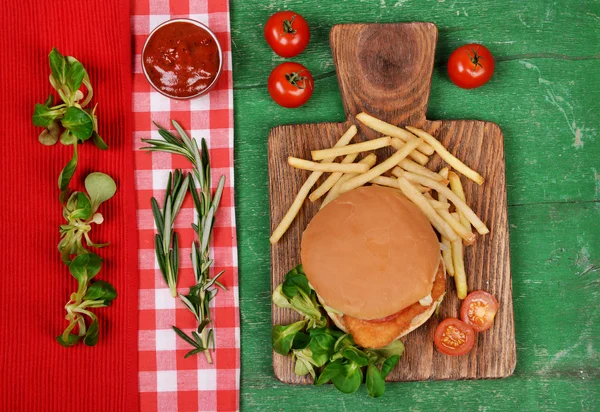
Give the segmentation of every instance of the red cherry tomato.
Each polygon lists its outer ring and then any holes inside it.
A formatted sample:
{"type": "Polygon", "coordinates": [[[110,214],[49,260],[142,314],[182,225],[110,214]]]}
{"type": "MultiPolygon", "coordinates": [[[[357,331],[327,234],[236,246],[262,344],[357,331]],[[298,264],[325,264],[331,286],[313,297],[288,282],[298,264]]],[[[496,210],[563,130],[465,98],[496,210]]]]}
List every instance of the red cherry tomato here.
{"type": "Polygon", "coordinates": [[[458,319],[454,318],[447,318],[437,326],[434,336],[434,342],[436,347],[441,353],[452,356],[457,356],[465,354],[469,352],[473,346],[475,341],[475,331],[470,326],[458,319]]]}
{"type": "Polygon", "coordinates": [[[268,80],[268,91],[274,101],[281,106],[288,108],[295,108],[303,105],[309,100],[313,92],[314,84],[313,77],[306,67],[298,63],[292,62],[285,62],[276,67],[271,73],[268,80]]]}
{"type": "Polygon", "coordinates": [[[465,89],[477,88],[488,82],[494,73],[495,63],[494,59],[490,51],[485,46],[478,44],[467,44],[456,49],[450,56],[448,62],[448,73],[451,81],[456,85],[465,89]]]}
{"type": "Polygon", "coordinates": [[[299,14],[292,11],[283,11],[273,14],[268,20],[264,29],[264,35],[267,42],[276,54],[282,57],[288,58],[296,56],[304,50],[309,43],[310,33],[308,24],[304,18],[299,14]]]}
{"type": "Polygon", "coordinates": [[[460,316],[461,320],[472,327],[477,332],[482,332],[490,328],[492,325],[499,306],[498,302],[494,296],[484,291],[474,291],[469,294],[462,303],[460,311],[460,316]]]}

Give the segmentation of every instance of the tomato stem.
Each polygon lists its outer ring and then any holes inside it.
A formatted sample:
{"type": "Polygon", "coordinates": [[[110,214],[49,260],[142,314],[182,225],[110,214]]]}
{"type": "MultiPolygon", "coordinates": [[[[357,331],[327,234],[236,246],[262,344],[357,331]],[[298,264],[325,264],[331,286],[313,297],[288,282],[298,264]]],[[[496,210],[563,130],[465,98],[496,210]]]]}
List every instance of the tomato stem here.
{"type": "Polygon", "coordinates": [[[287,73],[285,74],[286,80],[292,85],[298,88],[299,89],[305,89],[308,82],[307,83],[308,78],[305,76],[301,76],[301,71],[297,71],[299,72],[295,72],[287,73]]]}
{"type": "Polygon", "coordinates": [[[291,34],[296,34],[296,30],[294,29],[292,25],[296,15],[293,15],[291,19],[289,20],[287,20],[287,19],[283,21],[283,31],[282,35],[291,34]]]}
{"type": "Polygon", "coordinates": [[[473,55],[471,55],[471,52],[467,51],[468,54],[470,59],[474,66],[472,69],[473,74],[478,66],[483,69],[485,67],[481,64],[480,60],[484,60],[484,57],[480,56],[475,49],[471,49],[473,55]]]}

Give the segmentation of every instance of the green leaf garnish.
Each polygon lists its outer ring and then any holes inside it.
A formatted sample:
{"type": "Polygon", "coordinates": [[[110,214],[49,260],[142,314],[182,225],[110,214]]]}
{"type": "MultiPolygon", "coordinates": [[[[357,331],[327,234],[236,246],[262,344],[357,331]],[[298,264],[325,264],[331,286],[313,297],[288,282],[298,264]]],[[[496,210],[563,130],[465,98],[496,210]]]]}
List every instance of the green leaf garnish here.
{"type": "Polygon", "coordinates": [[[355,392],[360,386],[362,382],[363,378],[363,374],[360,366],[354,363],[346,363],[348,364],[343,364],[338,374],[333,376],[332,376],[331,380],[335,387],[342,392],[347,394],[355,392]]]}
{"type": "Polygon", "coordinates": [[[329,325],[323,314],[324,309],[316,297],[316,293],[310,286],[301,266],[297,266],[286,275],[283,283],[275,288],[272,301],[280,307],[292,309],[304,316],[304,320],[285,326],[276,324],[272,330],[272,345],[275,352],[284,355],[291,353],[295,360],[294,370],[297,375],[304,376],[310,373],[316,385],[321,385],[331,381],[338,390],[345,393],[354,393],[360,386],[366,373],[366,383],[368,394],[373,397],[383,396],[385,389],[385,378],[396,366],[405,348],[401,341],[394,341],[385,347],[377,349],[365,349],[357,346],[350,334],[345,334],[333,325],[329,325]],[[317,367],[322,369],[319,374],[317,367]]]}
{"type": "Polygon", "coordinates": [[[70,60],[69,66],[67,70],[65,82],[70,91],[74,93],[81,87],[84,77],[87,74],[84,67],[80,62],[75,59],[71,57],[70,60]]]}
{"type": "Polygon", "coordinates": [[[90,282],[101,271],[102,261],[99,256],[89,251],[87,247],[101,247],[107,244],[96,244],[90,239],[89,234],[93,224],[101,224],[105,218],[97,210],[100,204],[115,195],[116,187],[111,177],[101,173],[91,173],[87,178],[85,184],[87,192],[72,192],[69,186],[78,166],[78,143],[91,138],[96,146],[106,150],[106,145],[98,134],[98,125],[95,108],[86,108],[93,96],[93,89],[87,72],[82,64],[72,56],[64,56],[54,47],[48,57],[51,73],[49,80],[61,100],[55,103],[54,95],[50,94],[44,103],[35,105],[32,121],[35,126],[45,127],[38,137],[40,143],[49,146],[56,144],[59,140],[64,145],[73,145],[72,157],[59,174],[58,185],[60,191],[59,200],[63,206],[63,216],[66,222],[59,227],[60,237],[58,248],[63,261],[78,284],[77,291],[71,294],[65,307],[67,314],[66,318],[69,323],[61,335],[56,338],[58,343],[67,347],[75,345],[82,341],[89,346],[97,345],[99,337],[99,323],[95,314],[89,310],[108,306],[116,298],[117,294],[113,286],[103,281],[90,282]],[[84,85],[86,93],[79,89],[84,85]]]}
{"type": "Polygon", "coordinates": [[[52,76],[55,80],[59,86],[64,84],[66,79],[67,69],[67,62],[64,56],[54,47],[49,55],[49,60],[52,76]]]}
{"type": "Polygon", "coordinates": [[[65,347],[68,347],[76,345],[79,341],[80,340],[80,336],[73,334],[68,334],[66,339],[66,341],[62,335],[57,336],[56,338],[59,344],[60,344],[65,347]]]}
{"type": "Polygon", "coordinates": [[[90,138],[94,129],[93,121],[90,115],[85,111],[75,106],[71,106],[66,111],[62,120],[63,127],[67,129],[78,139],[83,141],[90,138]]]}
{"type": "Polygon", "coordinates": [[[47,146],[51,146],[57,143],[59,139],[60,135],[60,125],[58,121],[54,120],[51,124],[46,127],[39,135],[38,140],[43,144],[47,146]]]}
{"type": "Polygon", "coordinates": [[[90,281],[101,269],[102,261],[99,256],[93,253],[86,253],[76,256],[71,262],[69,269],[72,275],[80,282],[84,280],[90,281]]]}
{"type": "Polygon", "coordinates": [[[325,333],[312,336],[309,346],[311,350],[313,359],[316,362],[317,366],[323,366],[330,358],[334,352],[334,346],[336,341],[335,337],[325,333]]]}
{"type": "Polygon", "coordinates": [[[70,214],[69,217],[71,219],[81,219],[86,220],[90,218],[92,214],[92,205],[89,198],[85,193],[81,192],[77,192],[76,195],[77,202],[76,207],[70,214]]]}
{"type": "Polygon", "coordinates": [[[385,391],[385,381],[382,374],[376,366],[371,363],[367,368],[366,381],[367,389],[369,395],[376,398],[382,396],[385,391]]]}
{"type": "Polygon", "coordinates": [[[96,131],[94,130],[92,134],[92,141],[95,146],[101,150],[107,150],[108,148],[107,144],[104,141],[96,131]]]}
{"type": "Polygon", "coordinates": [[[32,119],[34,126],[48,127],[58,118],[62,116],[67,111],[63,109],[54,109],[47,106],[43,104],[36,104],[35,106],[34,113],[32,119]]]}
{"type": "Polygon", "coordinates": [[[84,344],[88,346],[93,346],[97,344],[99,336],[99,329],[98,322],[97,318],[93,315],[92,316],[92,322],[86,332],[84,339],[84,344]]]}
{"type": "Polygon", "coordinates": [[[297,350],[302,350],[306,349],[309,345],[311,341],[311,337],[307,334],[302,332],[299,332],[295,334],[294,339],[292,345],[292,349],[297,350]]]}
{"type": "Polygon", "coordinates": [[[335,376],[341,373],[343,366],[342,360],[337,360],[327,364],[315,382],[316,385],[321,385],[327,383],[335,376]]]}
{"type": "Polygon", "coordinates": [[[108,306],[117,297],[117,293],[113,286],[109,283],[104,281],[96,281],[89,287],[86,293],[83,297],[84,300],[88,300],[101,301],[103,305],[108,306]]]}
{"type": "Polygon", "coordinates": [[[282,286],[282,291],[290,300],[300,292],[302,292],[306,295],[311,295],[311,290],[308,281],[304,273],[301,264],[287,273],[284,279],[282,286]]]}
{"type": "Polygon", "coordinates": [[[381,370],[381,375],[383,379],[394,369],[399,362],[399,360],[401,355],[397,354],[395,354],[386,359],[383,363],[381,370]]]}
{"type": "Polygon", "coordinates": [[[43,104],[36,104],[32,118],[33,125],[46,128],[40,133],[38,138],[41,143],[48,146],[56,144],[58,140],[65,145],[73,145],[73,156],[61,172],[58,179],[61,192],[66,190],[77,166],[77,141],[85,141],[91,137],[95,145],[104,150],[108,147],[98,134],[97,121],[95,114],[95,109],[84,109],[92,98],[93,92],[87,72],[81,63],[72,56],[64,56],[54,47],[49,55],[49,63],[51,71],[50,80],[51,85],[55,88],[62,101],[55,105],[54,96],[50,95],[43,104]],[[83,84],[87,90],[87,96],[80,89],[83,84]]]}
{"type": "Polygon", "coordinates": [[[292,347],[293,342],[295,335],[303,329],[306,325],[306,321],[301,321],[293,323],[287,326],[283,326],[279,325],[274,326],[272,332],[272,345],[274,350],[278,353],[283,355],[287,355],[290,351],[292,347]]]}
{"type": "Polygon", "coordinates": [[[76,143],[74,146],[74,150],[72,159],[67,163],[61,172],[59,176],[58,183],[59,190],[63,191],[67,189],[70,181],[76,170],[78,161],[77,148],[76,143]]]}
{"type": "Polygon", "coordinates": [[[387,358],[396,355],[401,356],[404,351],[404,344],[399,340],[395,340],[386,346],[382,348],[376,349],[371,350],[376,353],[383,358],[387,358]]]}
{"type": "Polygon", "coordinates": [[[103,173],[95,172],[88,175],[85,180],[85,188],[90,197],[93,211],[96,211],[100,204],[112,198],[116,192],[116,185],[113,179],[109,176],[103,173]]]}

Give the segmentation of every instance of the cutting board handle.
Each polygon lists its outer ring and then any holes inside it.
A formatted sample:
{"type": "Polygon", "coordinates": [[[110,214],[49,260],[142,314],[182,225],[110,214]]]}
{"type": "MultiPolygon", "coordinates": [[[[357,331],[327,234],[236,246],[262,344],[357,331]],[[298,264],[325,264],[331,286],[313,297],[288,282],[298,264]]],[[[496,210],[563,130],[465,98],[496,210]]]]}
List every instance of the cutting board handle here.
{"type": "Polygon", "coordinates": [[[350,117],[364,111],[389,122],[402,125],[411,124],[420,126],[425,122],[437,37],[437,27],[432,23],[415,22],[402,24],[344,24],[334,26],[330,33],[330,42],[343,103],[346,113],[350,117]]]}

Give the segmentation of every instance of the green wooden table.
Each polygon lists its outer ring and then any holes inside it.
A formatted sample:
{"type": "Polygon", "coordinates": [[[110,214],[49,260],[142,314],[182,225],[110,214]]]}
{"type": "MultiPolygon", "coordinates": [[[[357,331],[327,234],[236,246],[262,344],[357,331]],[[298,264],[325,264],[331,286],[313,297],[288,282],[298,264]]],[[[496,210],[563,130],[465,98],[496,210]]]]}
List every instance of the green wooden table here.
{"type": "Polygon", "coordinates": [[[600,1],[501,1],[319,0],[231,0],[235,113],[235,169],[237,216],[239,247],[242,350],[241,407],[245,410],[517,410],[600,410],[600,161],[600,1]],[[332,387],[286,386],[273,378],[270,336],[269,198],[267,184],[267,136],[270,129],[278,124],[345,120],[328,41],[329,31],[333,24],[349,22],[401,22],[406,21],[431,21],[438,25],[439,37],[428,114],[429,119],[480,119],[496,122],[503,130],[505,138],[513,282],[518,360],[514,376],[501,380],[401,383],[388,384],[384,398],[369,399],[364,388],[354,395],[342,395],[332,387]],[[282,61],[264,42],[261,28],[271,13],[289,8],[304,15],[311,27],[311,41],[306,51],[293,60],[306,64],[316,78],[315,93],[306,106],[292,111],[278,107],[269,98],[265,84],[272,68],[282,61]],[[445,73],[445,63],[452,49],[467,42],[482,42],[496,55],[496,74],[487,86],[474,90],[461,90],[450,83],[445,73]]]}

